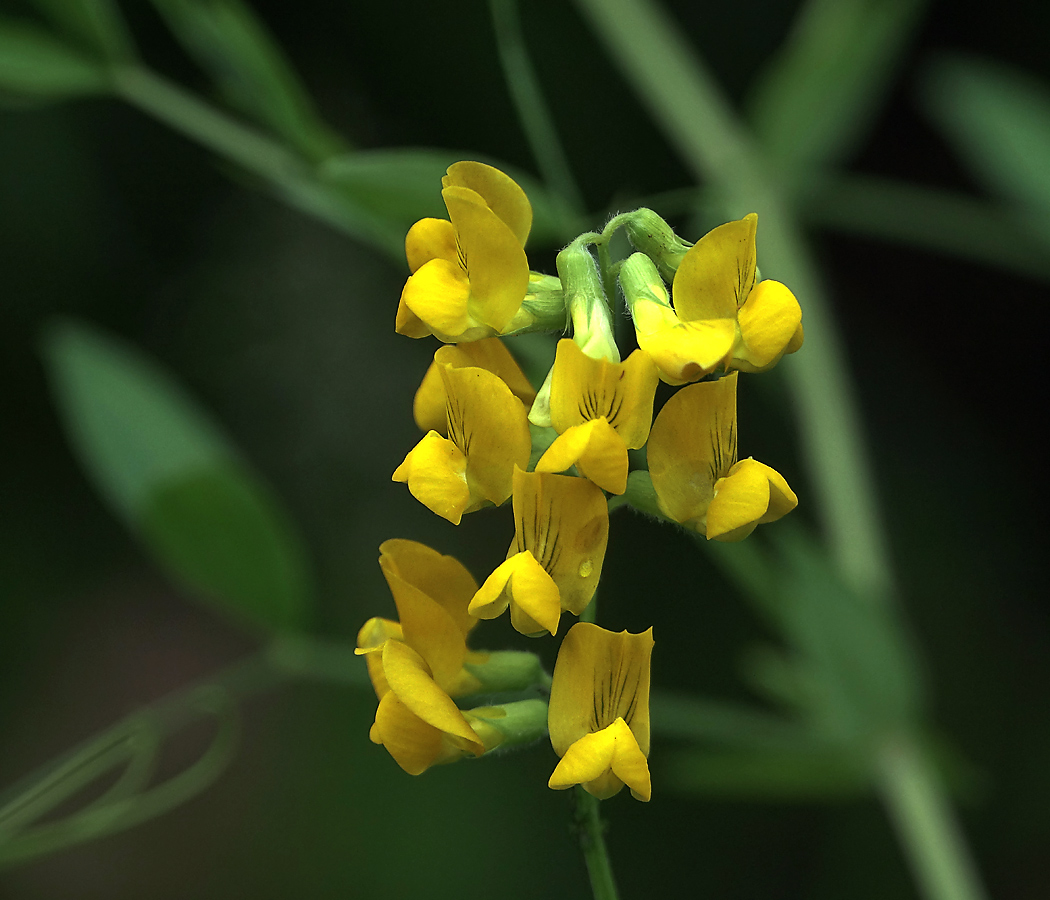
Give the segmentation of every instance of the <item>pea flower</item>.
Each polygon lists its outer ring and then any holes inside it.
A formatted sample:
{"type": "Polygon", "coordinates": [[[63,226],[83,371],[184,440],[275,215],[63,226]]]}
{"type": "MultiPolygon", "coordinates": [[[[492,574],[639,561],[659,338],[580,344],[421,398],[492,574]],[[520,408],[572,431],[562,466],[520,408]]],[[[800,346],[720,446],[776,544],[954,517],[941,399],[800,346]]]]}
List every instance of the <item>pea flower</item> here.
{"type": "Polygon", "coordinates": [[[757,281],[756,246],[757,215],[752,213],[740,220],[726,223],[710,231],[682,256],[673,279],[670,303],[655,265],[640,253],[628,259],[620,276],[634,319],[639,346],[651,353],[660,368],[663,379],[674,385],[693,381],[721,367],[756,372],[771,368],[784,354],[796,351],[802,346],[801,308],[791,291],[777,280],[757,281]]]}
{"type": "Polygon", "coordinates": [[[550,421],[559,435],[536,464],[536,472],[562,472],[575,464],[580,474],[611,493],[622,494],[626,488],[628,472],[628,449],[638,449],[645,444],[651,425],[654,394],[659,379],[655,364],[645,351],[637,350],[623,363],[591,358],[572,340],[564,339],[559,342],[552,372],[550,395],[550,421]]]}
{"type": "Polygon", "coordinates": [[[457,347],[443,347],[435,355],[446,397],[447,438],[434,430],[428,432],[393,473],[392,480],[407,483],[411,493],[432,511],[457,525],[463,515],[489,504],[500,505],[511,496],[514,466],[526,466],[531,452],[531,437],[524,405],[498,375],[480,367],[456,365],[463,360],[457,347]]]}
{"type": "Polygon", "coordinates": [[[445,342],[471,341],[503,332],[518,313],[529,286],[529,269],[524,247],[532,224],[532,209],[524,192],[508,175],[481,162],[465,161],[451,165],[442,180],[442,194],[450,219],[426,218],[413,225],[406,238],[406,254],[411,274],[403,290],[396,318],[395,331],[413,338],[433,334],[445,342]]]}
{"type": "Polygon", "coordinates": [[[493,337],[449,347],[439,348],[416,393],[413,405],[413,413],[416,424],[424,432],[432,430],[447,438],[447,427],[446,394],[441,373],[442,362],[459,368],[472,366],[490,371],[506,383],[514,395],[520,399],[526,408],[530,408],[537,394],[519,365],[500,338],[493,337]]]}
{"type": "Polygon", "coordinates": [[[797,497],[780,474],[770,467],[751,458],[737,461],[737,372],[720,379],[686,386],[672,396],[657,416],[652,427],[647,447],[649,471],[660,509],[669,518],[696,530],[710,539],[741,541],[759,524],[775,521],[796,507],[797,497]]]}
{"type": "Polygon", "coordinates": [[[489,576],[470,602],[468,613],[482,619],[496,618],[510,606],[512,626],[522,634],[534,636],[547,632],[556,634],[562,610],[580,615],[593,597],[601,573],[608,537],[608,507],[602,490],[586,479],[552,474],[530,473],[516,467],[513,477],[513,507],[515,523],[515,537],[506,560],[489,576]]]}
{"type": "Polygon", "coordinates": [[[358,633],[358,653],[366,656],[367,667],[380,704],[369,736],[374,743],[383,744],[404,771],[417,775],[433,765],[455,761],[466,755],[477,756],[503,743],[505,729],[493,727],[492,720],[507,717],[505,713],[488,708],[462,712],[452,698],[483,691],[520,690],[543,679],[539,660],[533,654],[510,652],[491,653],[468,650],[466,639],[476,622],[466,611],[469,601],[477,589],[477,583],[461,563],[422,544],[406,540],[390,540],[381,545],[380,565],[397,605],[400,622],[379,618],[369,619],[358,633]]]}
{"type": "Polygon", "coordinates": [[[602,800],[613,796],[627,784],[636,800],[648,801],[652,794],[647,759],[650,747],[649,704],[651,650],[653,646],[652,628],[641,634],[613,633],[591,623],[577,623],[570,629],[561,646],[554,672],[549,705],[548,724],[552,746],[561,759],[549,780],[549,787],[558,790],[581,784],[587,792],[602,800]]]}

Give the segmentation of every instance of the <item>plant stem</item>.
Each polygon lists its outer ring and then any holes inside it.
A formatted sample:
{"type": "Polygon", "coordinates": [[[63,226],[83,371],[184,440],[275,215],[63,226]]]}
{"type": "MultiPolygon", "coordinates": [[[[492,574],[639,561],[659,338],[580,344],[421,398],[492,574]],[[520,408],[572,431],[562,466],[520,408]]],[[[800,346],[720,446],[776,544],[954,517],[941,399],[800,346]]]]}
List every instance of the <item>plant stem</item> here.
{"type": "Polygon", "coordinates": [[[530,148],[546,184],[566,201],[578,217],[584,212],[584,203],[549,109],[545,101],[536,71],[528,55],[521,29],[519,10],[516,0],[490,0],[489,4],[495,32],[497,47],[506,83],[530,148]]]}
{"type": "Polygon", "coordinates": [[[922,750],[906,735],[886,742],[878,758],[879,787],[885,805],[907,856],[917,882],[921,885],[924,896],[932,900],[985,900],[985,893],[936,774],[922,750]]]}
{"type": "Polygon", "coordinates": [[[600,801],[585,791],[581,785],[574,788],[574,799],[573,820],[580,847],[585,859],[594,900],[618,900],[618,894],[604,837],[605,825],[600,814],[600,801]]]}
{"type": "Polygon", "coordinates": [[[111,78],[114,92],[118,97],[224,158],[229,160],[268,183],[291,205],[325,222],[350,236],[367,241],[395,257],[400,257],[403,251],[403,234],[363,214],[320,178],[314,166],[281,144],[213,107],[180,86],[143,67],[134,64],[113,68],[111,78]]]}

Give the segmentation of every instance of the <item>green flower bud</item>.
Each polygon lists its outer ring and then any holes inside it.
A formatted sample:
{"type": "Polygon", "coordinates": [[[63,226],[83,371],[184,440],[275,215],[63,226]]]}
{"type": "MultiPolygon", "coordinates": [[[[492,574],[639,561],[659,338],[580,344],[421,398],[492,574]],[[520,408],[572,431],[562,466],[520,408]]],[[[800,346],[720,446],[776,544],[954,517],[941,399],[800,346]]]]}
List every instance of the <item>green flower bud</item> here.
{"type": "Polygon", "coordinates": [[[587,247],[574,242],[560,252],[557,258],[557,265],[573,327],[573,340],[590,357],[620,363],[620,358],[613,334],[611,315],[603,284],[593,256],[587,247]]]}
{"type": "Polygon", "coordinates": [[[619,279],[627,303],[633,312],[635,305],[641,301],[646,301],[670,308],[670,298],[663,279],[651,258],[644,253],[636,252],[621,264],[619,279]]]}
{"type": "Polygon", "coordinates": [[[499,748],[504,749],[529,744],[545,736],[547,732],[548,703],[539,699],[531,699],[464,711],[464,716],[483,743],[486,752],[499,748]]]}
{"type": "Polygon", "coordinates": [[[538,685],[545,686],[550,685],[550,676],[546,673],[538,656],[530,652],[518,651],[493,651],[489,652],[473,652],[464,663],[464,669],[482,683],[473,693],[495,693],[525,690],[538,685]]]}
{"type": "Polygon", "coordinates": [[[672,281],[680,263],[686,252],[693,246],[690,242],[682,240],[658,214],[646,208],[642,208],[631,213],[624,225],[628,238],[633,246],[653,260],[661,275],[668,282],[672,281]]]}

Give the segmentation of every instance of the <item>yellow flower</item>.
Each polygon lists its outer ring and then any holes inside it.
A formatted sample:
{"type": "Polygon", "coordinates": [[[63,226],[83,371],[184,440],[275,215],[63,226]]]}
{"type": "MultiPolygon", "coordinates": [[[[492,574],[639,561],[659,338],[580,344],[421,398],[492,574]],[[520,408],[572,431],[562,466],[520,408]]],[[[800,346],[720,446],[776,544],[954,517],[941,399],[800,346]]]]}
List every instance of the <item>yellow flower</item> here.
{"type": "Polygon", "coordinates": [[[527,473],[516,467],[513,478],[513,505],[515,521],[515,540],[508,552],[507,560],[492,573],[470,601],[469,614],[484,619],[496,618],[510,606],[512,626],[523,634],[533,636],[547,632],[556,634],[562,610],[580,615],[592,598],[601,574],[608,537],[608,508],[603,492],[586,479],[551,474],[527,473]]]}
{"type": "Polygon", "coordinates": [[[562,472],[575,465],[581,475],[613,494],[622,494],[626,488],[628,469],[628,450],[644,446],[651,426],[653,401],[658,378],[656,366],[646,352],[636,349],[624,363],[591,358],[572,340],[564,339],[559,342],[551,379],[550,400],[551,423],[559,435],[536,465],[536,472],[562,472]]]}
{"type": "Polygon", "coordinates": [[[467,161],[453,164],[442,181],[442,194],[450,220],[427,218],[416,223],[406,236],[406,254],[411,274],[403,290],[397,314],[396,331],[412,338],[433,334],[445,342],[471,341],[503,332],[518,312],[529,288],[529,271],[524,246],[532,224],[532,209],[523,191],[509,176],[483,163],[467,161]]]}
{"type": "Polygon", "coordinates": [[[358,653],[365,655],[379,705],[370,734],[372,741],[384,745],[398,764],[410,774],[418,774],[432,765],[452,761],[468,754],[477,756],[489,749],[451,698],[478,691],[483,682],[464,666],[472,660],[483,664],[485,655],[468,651],[465,638],[475,623],[466,608],[478,585],[459,561],[410,540],[391,540],[381,545],[380,565],[397,605],[400,623],[374,618],[365,623],[358,635],[358,653]]]}
{"type": "Polygon", "coordinates": [[[552,789],[563,789],[580,784],[592,795],[604,800],[618,793],[626,783],[635,798],[647,802],[652,794],[647,759],[650,747],[649,709],[650,661],[653,644],[652,629],[640,634],[614,633],[589,623],[577,623],[570,629],[561,646],[554,673],[549,706],[548,723],[552,746],[561,759],[548,782],[552,789]]]}
{"type": "Polygon", "coordinates": [[[770,368],[786,353],[794,352],[802,346],[801,308],[792,292],[780,282],[766,279],[757,283],[756,246],[757,215],[753,213],[741,219],[714,228],[684,254],[674,276],[671,294],[673,309],[654,265],[638,253],[629,258],[626,272],[621,274],[634,317],[639,346],[652,354],[665,380],[674,385],[693,381],[721,367],[759,372],[770,368]]]}
{"type": "Polygon", "coordinates": [[[501,505],[511,495],[514,466],[526,466],[531,452],[531,439],[525,407],[499,376],[483,368],[457,365],[461,360],[459,348],[445,347],[435,354],[446,397],[447,438],[433,430],[428,432],[393,473],[392,480],[407,483],[412,494],[434,512],[458,525],[463,515],[487,504],[501,505]]]}
{"type": "Polygon", "coordinates": [[[416,424],[424,432],[432,430],[447,438],[446,394],[440,368],[443,363],[458,367],[475,367],[487,370],[495,374],[506,383],[514,395],[520,399],[526,409],[530,408],[537,395],[517,362],[500,339],[493,337],[455,346],[439,348],[416,393],[413,406],[413,413],[416,424]]]}
{"type": "Polygon", "coordinates": [[[736,541],[745,538],[757,525],[775,521],[795,508],[798,499],[783,477],[772,468],[752,459],[737,461],[737,372],[726,377],[684,387],[669,399],[654,421],[647,447],[649,471],[660,508],[667,517],[696,530],[710,539],[736,541]]]}

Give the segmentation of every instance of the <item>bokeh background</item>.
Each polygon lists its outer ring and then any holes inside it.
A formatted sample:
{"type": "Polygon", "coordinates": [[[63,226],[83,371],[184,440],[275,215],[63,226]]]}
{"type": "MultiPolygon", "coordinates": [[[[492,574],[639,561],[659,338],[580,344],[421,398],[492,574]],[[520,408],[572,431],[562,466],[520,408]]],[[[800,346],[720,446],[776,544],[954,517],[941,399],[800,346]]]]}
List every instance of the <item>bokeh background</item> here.
{"type": "MultiPolygon", "coordinates": [[[[314,626],[320,634],[350,640],[366,617],[394,611],[375,560],[382,540],[407,536],[456,554],[480,577],[503,555],[513,527],[499,511],[473,515],[455,530],[419,505],[388,476],[417,438],[409,403],[434,347],[393,334],[393,316],[406,267],[281,203],[227,163],[127,106],[104,98],[40,104],[10,99],[0,107],[0,366],[3,370],[0,561],[0,782],[6,784],[141,705],[244,656],[255,640],[166,578],[92,490],[63,437],[40,359],[40,329],[56,315],[73,316],[121,336],[156,357],[218,419],[303,529],[321,601],[314,626]]],[[[814,213],[809,233],[827,281],[857,386],[908,622],[925,663],[936,725],[955,763],[958,812],[992,897],[1036,900],[1050,891],[1050,665],[1050,629],[1045,584],[1046,267],[997,266],[835,225],[850,214],[814,213]]],[[[14,898],[339,897],[586,896],[586,875],[568,827],[568,796],[544,788],[555,758],[548,746],[408,777],[367,736],[375,701],[369,690],[303,683],[247,702],[238,756],[219,782],[193,801],[148,825],[2,873],[0,896],[14,898]]],[[[326,121],[360,148],[443,147],[536,171],[500,69],[485,2],[287,3],[257,0],[252,4],[293,61],[326,121]]],[[[609,844],[624,898],[676,894],[740,898],[918,897],[883,810],[872,797],[790,802],[710,788],[688,794],[662,775],[659,742],[653,750],[654,802],[643,806],[623,796],[608,804],[609,844]]],[[[636,631],[655,626],[654,685],[719,698],[753,700],[740,674],[747,648],[771,635],[687,537],[623,511],[614,517],[603,590],[602,622],[636,631]]],[[[928,4],[846,169],[987,198],[986,188],[929,115],[929,69],[946,53],[995,62],[1050,85],[1050,6],[1021,0],[928,4]]],[[[531,2],[523,10],[523,29],[594,223],[634,198],[689,186],[689,176],[571,3],[531,2]]],[[[800,4],[779,0],[695,4],[665,3],[735,102],[746,104],[750,86],[787,32],[800,4]]],[[[741,450],[782,470],[806,504],[806,482],[786,393],[773,386],[741,392],[741,450]]],[[[142,53],[159,71],[202,91],[208,84],[148,4],[122,4],[142,53]]],[[[484,625],[478,644],[515,645],[506,622],[484,625]]],[[[532,266],[552,273],[555,246],[530,246],[532,266]]],[[[30,16],[32,5],[2,0],[2,15],[30,16]]]]}

